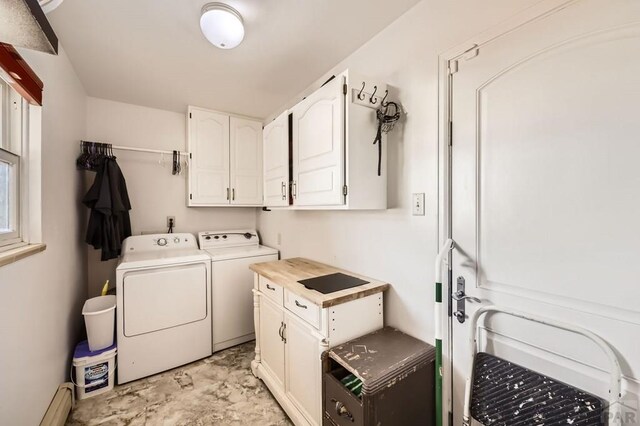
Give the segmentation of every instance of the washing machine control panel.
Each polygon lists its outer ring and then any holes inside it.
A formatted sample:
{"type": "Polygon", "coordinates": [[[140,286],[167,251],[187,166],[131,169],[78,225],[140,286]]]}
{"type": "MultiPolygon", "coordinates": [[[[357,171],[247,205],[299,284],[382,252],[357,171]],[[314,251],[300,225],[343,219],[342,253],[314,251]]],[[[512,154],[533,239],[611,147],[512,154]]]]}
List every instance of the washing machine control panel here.
{"type": "Polygon", "coordinates": [[[260,241],[256,230],[232,230],[228,231],[210,231],[200,232],[198,235],[198,241],[201,249],[234,247],[243,246],[255,246],[259,245],[260,241]]]}
{"type": "Polygon", "coordinates": [[[160,234],[138,235],[127,238],[124,243],[123,248],[123,252],[153,251],[156,250],[181,249],[198,248],[196,239],[194,235],[187,233],[169,233],[165,234],[160,234]]]}

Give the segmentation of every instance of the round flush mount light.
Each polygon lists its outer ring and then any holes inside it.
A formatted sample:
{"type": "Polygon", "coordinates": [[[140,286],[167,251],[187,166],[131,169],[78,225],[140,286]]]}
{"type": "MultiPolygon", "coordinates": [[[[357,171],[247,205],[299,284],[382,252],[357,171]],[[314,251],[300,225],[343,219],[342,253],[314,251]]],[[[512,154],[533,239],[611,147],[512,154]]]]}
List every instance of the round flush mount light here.
{"type": "Polygon", "coordinates": [[[56,8],[61,4],[63,0],[38,0],[39,4],[44,12],[48,13],[55,9],[56,8]]]}
{"type": "Polygon", "coordinates": [[[200,26],[203,33],[209,42],[222,49],[230,49],[234,48],[240,44],[244,37],[244,25],[241,15],[234,8],[222,3],[214,2],[203,5],[200,21],[200,26]]]}

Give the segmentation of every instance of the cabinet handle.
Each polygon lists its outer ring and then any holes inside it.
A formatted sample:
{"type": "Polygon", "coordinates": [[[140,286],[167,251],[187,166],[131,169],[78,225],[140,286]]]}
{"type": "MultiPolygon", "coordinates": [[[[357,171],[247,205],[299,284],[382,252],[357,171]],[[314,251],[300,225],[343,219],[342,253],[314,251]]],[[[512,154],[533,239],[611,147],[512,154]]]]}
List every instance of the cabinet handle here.
{"type": "Polygon", "coordinates": [[[233,188],[232,191],[232,200],[235,200],[235,188],[233,188]]]}
{"type": "Polygon", "coordinates": [[[282,321],[278,332],[278,333],[281,338],[281,341],[284,341],[284,338],[282,333],[284,324],[282,321]]]}
{"type": "Polygon", "coordinates": [[[268,284],[266,284],[266,288],[269,290],[275,291],[275,287],[272,287],[268,284]]]}
{"type": "Polygon", "coordinates": [[[230,188],[226,188],[226,199],[229,200],[230,198],[230,188]]]}
{"type": "Polygon", "coordinates": [[[282,200],[286,200],[286,183],[283,181],[281,185],[281,188],[282,200]]]}
{"type": "Polygon", "coordinates": [[[284,343],[286,344],[287,342],[286,336],[285,335],[286,331],[286,327],[287,327],[286,323],[283,323],[282,334],[282,338],[284,343]]]}
{"type": "Polygon", "coordinates": [[[296,181],[293,181],[292,188],[292,193],[293,197],[297,197],[297,185],[296,181]]]}
{"type": "Polygon", "coordinates": [[[337,400],[334,397],[330,400],[335,403],[335,408],[336,412],[339,416],[348,418],[351,422],[355,422],[353,416],[348,410],[342,402],[337,400]]]}
{"type": "Polygon", "coordinates": [[[295,300],[295,304],[296,306],[301,308],[306,309],[308,308],[307,305],[300,304],[297,300],[295,300]]]}

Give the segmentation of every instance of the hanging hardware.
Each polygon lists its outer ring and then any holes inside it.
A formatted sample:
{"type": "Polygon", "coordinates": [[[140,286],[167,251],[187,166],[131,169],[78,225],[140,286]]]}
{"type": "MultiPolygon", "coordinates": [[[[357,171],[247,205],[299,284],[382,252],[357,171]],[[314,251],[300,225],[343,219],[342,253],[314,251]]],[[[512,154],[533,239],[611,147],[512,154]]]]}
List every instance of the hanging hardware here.
{"type": "Polygon", "coordinates": [[[366,84],[364,81],[362,84],[362,87],[359,92],[357,96],[359,100],[364,100],[365,98],[365,94],[364,96],[363,92],[365,88],[366,84]]]}
{"type": "Polygon", "coordinates": [[[388,90],[385,90],[385,94],[381,102],[381,106],[384,107],[388,106],[386,105],[388,104],[384,101],[387,99],[388,94],[388,90]]]}
{"type": "Polygon", "coordinates": [[[377,91],[377,85],[374,85],[374,89],[372,94],[371,95],[369,99],[369,102],[375,105],[377,103],[378,99],[377,96],[374,101],[374,96],[377,91]]]}
{"type": "MultiPolygon", "coordinates": [[[[176,156],[176,163],[172,167],[172,174],[180,174],[182,171],[182,156],[188,157],[190,154],[185,152],[148,149],[132,147],[117,146],[107,143],[103,143],[87,141],[80,141],[80,149],[81,153],[76,162],[78,169],[83,170],[89,170],[96,171],[102,158],[115,158],[114,150],[128,151],[148,153],[158,154],[162,155],[159,161],[159,166],[164,166],[164,154],[176,156]],[[173,173],[175,167],[177,173],[173,173]]],[[[186,159],[184,166],[188,168],[188,162],[186,159]]]]}

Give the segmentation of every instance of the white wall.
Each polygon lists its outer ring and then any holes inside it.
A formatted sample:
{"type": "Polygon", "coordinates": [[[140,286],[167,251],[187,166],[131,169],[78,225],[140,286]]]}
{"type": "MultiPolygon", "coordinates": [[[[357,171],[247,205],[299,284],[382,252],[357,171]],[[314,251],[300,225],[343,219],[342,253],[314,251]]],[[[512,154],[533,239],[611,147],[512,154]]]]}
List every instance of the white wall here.
{"type": "MultiPolygon", "coordinates": [[[[159,163],[161,155],[123,151],[115,151],[126,181],[132,208],[130,212],[133,235],[151,231],[166,232],[166,216],[176,216],[176,232],[196,232],[208,230],[224,230],[236,228],[256,228],[256,208],[186,208],[186,168],[181,175],[171,175],[171,155],[165,156],[163,167],[159,163]]],[[[87,140],[111,143],[115,145],[167,150],[177,150],[186,151],[186,114],[178,113],[89,97],[87,101],[87,140]]],[[[110,279],[114,285],[116,261],[100,262],[100,251],[89,247],[89,295],[98,294],[105,279],[110,279]]],[[[95,175],[91,172],[86,172],[87,186],[95,175]]]]}
{"type": "Polygon", "coordinates": [[[58,56],[28,51],[20,52],[44,83],[44,103],[42,111],[42,236],[48,248],[43,252],[0,268],[0,420],[1,425],[38,425],[59,384],[67,380],[73,349],[79,338],[82,327],[81,308],[86,295],[86,251],[82,242],[80,230],[83,217],[79,205],[81,190],[81,176],[75,168],[75,160],[78,154],[78,144],[85,132],[86,94],[62,48],[58,56]]]}
{"type": "MultiPolygon", "coordinates": [[[[364,74],[385,79],[393,88],[393,100],[399,100],[407,111],[406,117],[388,138],[388,176],[389,209],[385,211],[351,212],[310,211],[283,211],[259,212],[258,222],[265,244],[280,248],[283,257],[302,256],[332,264],[391,283],[393,287],[386,296],[386,323],[427,341],[433,341],[432,315],[434,263],[438,242],[438,121],[438,55],[536,2],[532,0],[514,2],[509,0],[486,0],[479,2],[467,0],[442,1],[424,0],[325,75],[321,76],[314,85],[276,113],[292,105],[331,75],[350,67],[364,74]],[[412,217],[410,210],[410,197],[413,192],[426,192],[426,217],[412,217]],[[282,244],[277,244],[279,233],[282,244]]],[[[370,134],[373,142],[375,128],[370,134]]]]}

